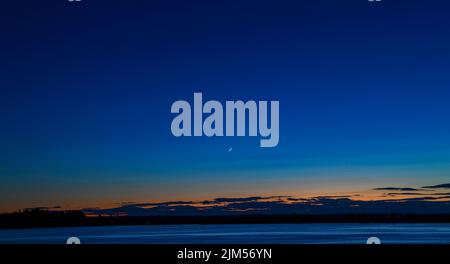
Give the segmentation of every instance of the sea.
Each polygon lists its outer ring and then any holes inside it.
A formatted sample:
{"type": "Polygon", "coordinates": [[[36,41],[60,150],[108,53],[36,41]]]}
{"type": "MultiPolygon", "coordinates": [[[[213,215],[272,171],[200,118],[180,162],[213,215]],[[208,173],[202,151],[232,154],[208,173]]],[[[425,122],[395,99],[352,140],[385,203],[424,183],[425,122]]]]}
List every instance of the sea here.
{"type": "Polygon", "coordinates": [[[70,237],[75,237],[79,239],[81,244],[365,244],[370,237],[376,237],[384,244],[450,244],[450,224],[353,224],[320,224],[311,224],[225,224],[151,225],[116,226],[89,227],[49,228],[17,229],[6,229],[0,230],[0,244],[65,244],[70,237]]]}

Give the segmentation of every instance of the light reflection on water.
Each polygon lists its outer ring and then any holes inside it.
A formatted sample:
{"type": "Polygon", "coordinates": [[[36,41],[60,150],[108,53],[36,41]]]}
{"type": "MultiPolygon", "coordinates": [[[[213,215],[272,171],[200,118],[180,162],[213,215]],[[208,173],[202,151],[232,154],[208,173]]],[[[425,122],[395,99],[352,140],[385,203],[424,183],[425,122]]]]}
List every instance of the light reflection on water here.
{"type": "Polygon", "coordinates": [[[161,225],[127,226],[85,227],[28,229],[18,229],[0,230],[0,243],[43,243],[64,244],[67,238],[73,236],[79,237],[82,243],[100,243],[104,244],[115,243],[146,243],[150,244],[157,243],[178,243],[182,244],[193,243],[203,244],[213,243],[266,244],[264,243],[279,244],[364,244],[368,237],[376,236],[380,238],[383,243],[407,243],[428,244],[441,243],[450,244],[450,224],[233,224],[221,225],[161,225]]]}

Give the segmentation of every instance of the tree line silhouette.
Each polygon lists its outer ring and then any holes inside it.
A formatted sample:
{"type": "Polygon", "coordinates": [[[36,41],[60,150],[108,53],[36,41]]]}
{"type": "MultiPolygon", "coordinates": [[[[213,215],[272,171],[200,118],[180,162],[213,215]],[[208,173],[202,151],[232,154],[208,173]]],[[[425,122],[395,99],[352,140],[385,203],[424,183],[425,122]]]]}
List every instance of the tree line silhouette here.
{"type": "Polygon", "coordinates": [[[38,209],[26,209],[12,213],[0,214],[0,228],[4,229],[11,228],[63,227],[92,226],[129,225],[168,224],[241,224],[246,223],[250,224],[269,223],[450,223],[450,214],[437,214],[433,215],[413,214],[343,214],[321,215],[288,214],[284,215],[227,215],[205,216],[108,216],[101,215],[97,216],[86,216],[83,211],[71,210],[49,210],[36,208],[38,209]]]}

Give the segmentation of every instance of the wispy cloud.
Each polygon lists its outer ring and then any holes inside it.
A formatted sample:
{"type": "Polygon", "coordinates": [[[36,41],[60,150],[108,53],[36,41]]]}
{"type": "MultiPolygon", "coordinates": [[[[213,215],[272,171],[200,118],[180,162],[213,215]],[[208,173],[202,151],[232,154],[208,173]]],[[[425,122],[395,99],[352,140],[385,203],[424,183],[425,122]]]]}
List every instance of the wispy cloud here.
{"type": "Polygon", "coordinates": [[[372,190],[381,191],[420,191],[421,189],[405,187],[381,187],[379,188],[375,188],[372,190]]]}
{"type": "Polygon", "coordinates": [[[251,214],[363,214],[378,213],[382,214],[391,213],[435,214],[450,213],[450,196],[433,196],[435,195],[422,196],[418,193],[411,193],[419,197],[407,198],[374,200],[366,201],[354,199],[354,195],[340,195],[304,197],[278,196],[270,196],[266,197],[256,196],[233,198],[217,198],[209,200],[197,202],[189,201],[179,201],[156,203],[127,204],[116,208],[102,209],[85,209],[84,211],[89,214],[127,215],[136,216],[153,216],[151,215],[169,216],[228,215],[251,214]]]}
{"type": "Polygon", "coordinates": [[[430,186],[425,186],[421,188],[432,189],[450,189],[450,183],[446,183],[448,184],[442,184],[430,186]]]}
{"type": "Polygon", "coordinates": [[[421,196],[430,195],[426,193],[412,192],[390,192],[392,193],[387,193],[384,195],[391,196],[421,196]]]}

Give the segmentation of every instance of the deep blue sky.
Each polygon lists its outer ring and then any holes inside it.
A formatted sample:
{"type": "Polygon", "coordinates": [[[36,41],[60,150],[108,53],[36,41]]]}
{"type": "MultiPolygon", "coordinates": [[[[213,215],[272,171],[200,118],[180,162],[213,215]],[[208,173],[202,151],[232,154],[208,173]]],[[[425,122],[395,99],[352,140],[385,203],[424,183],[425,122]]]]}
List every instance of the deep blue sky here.
{"type": "Polygon", "coordinates": [[[449,1],[385,0],[379,4],[362,0],[254,1],[108,1],[83,0],[80,4],[62,1],[12,1],[0,4],[1,41],[0,154],[1,210],[42,205],[60,205],[66,207],[103,206],[114,202],[213,197],[229,195],[335,193],[369,189],[381,185],[436,184],[447,181],[450,171],[450,15],[449,1]],[[203,92],[204,100],[280,100],[280,144],[274,149],[259,149],[259,138],[174,138],[170,131],[172,102],[182,99],[192,101],[193,92],[203,92]]]}

